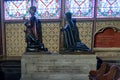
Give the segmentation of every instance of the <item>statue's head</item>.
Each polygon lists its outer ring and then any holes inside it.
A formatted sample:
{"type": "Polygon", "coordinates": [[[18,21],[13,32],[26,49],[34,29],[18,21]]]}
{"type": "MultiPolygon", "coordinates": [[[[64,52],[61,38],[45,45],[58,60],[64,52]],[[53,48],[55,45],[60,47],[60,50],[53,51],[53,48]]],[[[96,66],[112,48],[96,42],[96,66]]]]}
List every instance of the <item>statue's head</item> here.
{"type": "Polygon", "coordinates": [[[64,16],[65,19],[67,20],[71,20],[72,18],[72,13],[70,12],[66,12],[64,16]]]}
{"type": "Polygon", "coordinates": [[[29,11],[32,17],[33,16],[34,16],[36,11],[36,7],[35,6],[31,6],[29,11]]]}

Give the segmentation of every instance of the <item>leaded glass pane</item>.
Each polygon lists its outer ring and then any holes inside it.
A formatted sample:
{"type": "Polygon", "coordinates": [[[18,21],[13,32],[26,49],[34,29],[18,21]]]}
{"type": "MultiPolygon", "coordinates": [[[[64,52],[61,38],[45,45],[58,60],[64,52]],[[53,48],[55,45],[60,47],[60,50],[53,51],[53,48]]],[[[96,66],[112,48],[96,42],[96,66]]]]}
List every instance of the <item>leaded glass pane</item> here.
{"type": "Polygon", "coordinates": [[[59,19],[60,18],[61,10],[61,0],[34,0],[34,5],[37,7],[37,11],[36,16],[41,19],[59,19]]]}
{"type": "Polygon", "coordinates": [[[28,10],[31,5],[31,1],[29,0],[8,0],[4,1],[4,8],[5,20],[10,20],[23,19],[24,16],[27,17],[29,16],[29,14],[28,10]]]}
{"type": "Polygon", "coordinates": [[[65,12],[69,11],[72,12],[74,18],[93,18],[94,16],[94,0],[66,0],[65,8],[65,12]]]}
{"type": "Polygon", "coordinates": [[[97,3],[97,16],[98,18],[102,18],[105,17],[103,18],[110,17],[108,18],[113,17],[120,17],[120,0],[98,0],[97,3]]]}

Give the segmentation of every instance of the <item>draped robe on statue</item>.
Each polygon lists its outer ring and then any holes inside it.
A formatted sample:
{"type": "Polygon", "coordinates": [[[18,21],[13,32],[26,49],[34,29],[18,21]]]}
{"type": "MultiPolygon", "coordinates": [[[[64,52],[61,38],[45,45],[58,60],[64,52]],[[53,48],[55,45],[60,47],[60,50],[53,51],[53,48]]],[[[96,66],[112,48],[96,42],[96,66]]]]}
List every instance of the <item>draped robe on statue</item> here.
{"type": "Polygon", "coordinates": [[[39,20],[34,16],[33,16],[29,19],[31,20],[27,20],[25,23],[26,29],[26,37],[27,47],[27,51],[38,51],[45,50],[45,51],[48,49],[44,48],[44,46],[42,42],[42,33],[41,24],[40,20],[39,20]]]}
{"type": "Polygon", "coordinates": [[[74,33],[74,27],[72,22],[71,20],[69,24],[68,22],[65,26],[64,28],[63,26],[63,35],[64,39],[63,44],[64,42],[64,48],[68,49],[72,49],[74,47],[75,43],[75,37],[73,33],[74,33]],[[70,24],[71,24],[71,25],[70,26],[70,24]]]}
{"type": "Polygon", "coordinates": [[[90,51],[90,49],[83,43],[81,41],[79,37],[79,33],[75,22],[71,19],[72,20],[68,20],[65,26],[61,29],[63,33],[63,45],[65,49],[66,50],[73,51],[77,50],[84,51],[90,51]]]}

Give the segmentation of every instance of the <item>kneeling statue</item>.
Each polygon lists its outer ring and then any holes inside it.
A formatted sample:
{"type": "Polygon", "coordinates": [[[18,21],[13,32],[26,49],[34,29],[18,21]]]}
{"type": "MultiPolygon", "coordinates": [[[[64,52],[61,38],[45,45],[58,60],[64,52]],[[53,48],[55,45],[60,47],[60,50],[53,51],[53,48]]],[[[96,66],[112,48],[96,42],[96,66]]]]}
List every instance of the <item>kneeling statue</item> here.
{"type": "Polygon", "coordinates": [[[66,12],[64,16],[66,23],[64,27],[63,26],[61,30],[63,34],[63,43],[64,51],[90,51],[90,50],[84,43],[83,44],[79,38],[79,33],[76,25],[76,21],[72,19],[72,13],[70,12],[66,12]]]}
{"type": "Polygon", "coordinates": [[[28,19],[24,21],[26,22],[24,23],[26,27],[25,33],[26,35],[27,48],[26,49],[27,52],[36,52],[43,51],[47,51],[47,48],[44,48],[44,44],[42,42],[42,33],[41,24],[40,20],[35,17],[36,8],[37,7],[34,6],[30,7],[29,14],[30,12],[31,16],[29,20],[28,19]]]}

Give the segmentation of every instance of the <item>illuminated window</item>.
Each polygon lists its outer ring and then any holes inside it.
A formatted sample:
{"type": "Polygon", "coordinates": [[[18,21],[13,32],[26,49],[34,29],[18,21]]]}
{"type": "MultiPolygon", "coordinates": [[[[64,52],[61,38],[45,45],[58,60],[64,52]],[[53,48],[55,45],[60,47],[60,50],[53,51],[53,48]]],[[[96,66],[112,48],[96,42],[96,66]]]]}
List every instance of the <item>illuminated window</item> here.
{"type": "Polygon", "coordinates": [[[36,16],[41,19],[59,19],[61,14],[61,0],[5,0],[4,3],[4,8],[5,20],[14,20],[23,19],[23,17],[30,17],[29,13],[28,10],[29,12],[29,7],[33,4],[34,7],[35,5],[37,9],[36,16]],[[33,2],[32,4],[30,3],[33,2]]]}
{"type": "Polygon", "coordinates": [[[36,6],[37,10],[36,15],[37,18],[42,19],[60,19],[62,12],[61,14],[61,10],[65,10],[65,12],[66,12],[70,11],[72,14],[73,18],[108,18],[112,17],[113,18],[120,17],[120,3],[119,5],[120,0],[4,0],[4,16],[5,20],[19,20],[24,18],[22,17],[26,17],[26,18],[30,17],[30,16],[29,12],[28,12],[31,5],[36,6]],[[65,6],[65,9],[61,9],[62,7],[60,6],[65,6]],[[66,4],[61,4],[62,1],[66,2],[64,3],[66,4]],[[94,6],[95,4],[96,2],[96,6],[94,6]],[[95,13],[97,14],[94,14],[95,13]],[[95,16],[97,17],[94,17],[95,16]]]}
{"type": "Polygon", "coordinates": [[[120,3],[119,5],[120,1],[120,0],[98,0],[97,5],[97,17],[100,18],[105,18],[108,17],[106,18],[110,17],[108,18],[113,17],[120,17],[120,3]]]}
{"type": "Polygon", "coordinates": [[[37,12],[36,16],[38,16],[38,18],[43,19],[59,19],[60,18],[61,10],[61,0],[34,0],[34,4],[37,8],[37,12]]]}
{"type": "Polygon", "coordinates": [[[30,0],[7,0],[5,1],[4,2],[4,8],[5,12],[4,10],[5,18],[5,20],[10,20],[23,19],[24,16],[26,16],[27,18],[28,14],[28,9],[31,5],[31,4],[30,0]]]}
{"type": "Polygon", "coordinates": [[[94,0],[66,0],[65,9],[66,13],[68,11],[72,12],[74,18],[93,18],[94,16],[94,0]]]}

